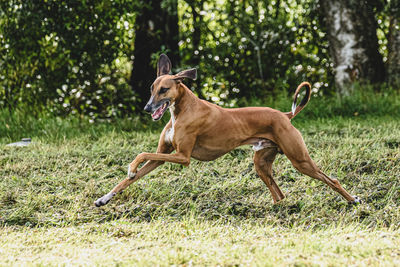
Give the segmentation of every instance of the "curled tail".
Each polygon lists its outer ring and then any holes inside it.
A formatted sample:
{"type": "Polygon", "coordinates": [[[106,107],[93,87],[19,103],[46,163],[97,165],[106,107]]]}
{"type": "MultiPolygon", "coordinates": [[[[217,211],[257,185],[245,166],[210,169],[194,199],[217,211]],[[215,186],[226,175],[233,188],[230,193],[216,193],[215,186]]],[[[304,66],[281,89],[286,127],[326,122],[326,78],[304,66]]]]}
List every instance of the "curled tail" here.
{"type": "Polygon", "coordinates": [[[289,120],[290,119],[294,118],[306,105],[309,102],[311,93],[311,85],[307,82],[302,82],[297,88],[294,94],[293,99],[292,108],[291,112],[284,113],[288,116],[289,120]],[[297,105],[297,101],[298,95],[302,87],[306,86],[306,94],[300,103],[298,107],[297,105]]]}

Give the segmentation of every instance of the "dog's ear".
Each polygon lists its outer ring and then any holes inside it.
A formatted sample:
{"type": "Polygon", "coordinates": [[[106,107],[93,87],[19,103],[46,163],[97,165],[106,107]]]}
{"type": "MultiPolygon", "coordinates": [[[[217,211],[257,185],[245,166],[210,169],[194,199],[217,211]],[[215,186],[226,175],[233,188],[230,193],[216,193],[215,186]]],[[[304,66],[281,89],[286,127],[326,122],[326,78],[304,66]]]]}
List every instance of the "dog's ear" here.
{"type": "Polygon", "coordinates": [[[196,80],[197,76],[197,69],[195,68],[191,69],[190,69],[182,71],[176,74],[174,79],[180,81],[184,79],[184,78],[188,78],[194,80],[196,80]]]}
{"type": "Polygon", "coordinates": [[[157,77],[161,76],[162,75],[169,74],[171,70],[172,65],[170,60],[167,55],[163,54],[161,54],[158,61],[157,66],[157,77]]]}

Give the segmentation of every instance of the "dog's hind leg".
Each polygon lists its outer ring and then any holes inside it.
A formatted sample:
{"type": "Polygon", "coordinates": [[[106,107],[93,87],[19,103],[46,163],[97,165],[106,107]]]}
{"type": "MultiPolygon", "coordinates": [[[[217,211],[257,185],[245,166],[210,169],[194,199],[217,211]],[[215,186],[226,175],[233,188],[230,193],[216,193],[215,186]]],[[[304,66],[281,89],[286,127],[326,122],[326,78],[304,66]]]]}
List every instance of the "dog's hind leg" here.
{"type": "Polygon", "coordinates": [[[254,156],[254,160],[255,168],[259,176],[269,189],[271,193],[274,203],[276,203],[286,197],[284,195],[274,180],[272,176],[272,165],[276,155],[278,151],[276,147],[272,148],[266,148],[255,152],[254,156]]]}
{"type": "Polygon", "coordinates": [[[338,180],[328,176],[320,170],[312,159],[309,155],[308,151],[301,135],[299,131],[293,127],[292,127],[279,136],[279,146],[298,171],[313,178],[315,178],[325,183],[335,191],[342,195],[349,203],[356,203],[361,202],[359,198],[351,195],[343,188],[338,180]]]}
{"type": "Polygon", "coordinates": [[[345,190],[337,179],[329,177],[325,173],[321,171],[310,157],[308,158],[304,160],[294,159],[290,159],[293,165],[298,171],[311,177],[322,181],[325,183],[335,191],[342,195],[349,203],[357,203],[361,200],[356,196],[351,195],[345,190]]]}

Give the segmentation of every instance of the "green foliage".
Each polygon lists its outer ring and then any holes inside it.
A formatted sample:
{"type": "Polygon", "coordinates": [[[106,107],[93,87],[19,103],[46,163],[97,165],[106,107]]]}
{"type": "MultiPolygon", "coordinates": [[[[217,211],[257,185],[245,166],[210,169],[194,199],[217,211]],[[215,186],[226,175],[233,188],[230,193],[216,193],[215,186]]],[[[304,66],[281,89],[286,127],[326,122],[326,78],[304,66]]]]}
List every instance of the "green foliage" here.
{"type": "MultiPolygon", "coordinates": [[[[81,0],[67,1],[46,0],[38,1],[7,0],[0,3],[0,108],[17,109],[40,116],[43,112],[59,115],[74,114],[88,116],[91,120],[125,116],[134,113],[139,114],[137,97],[130,87],[133,83],[131,78],[135,31],[139,31],[135,21],[136,13],[147,3],[143,1],[110,0],[92,1],[81,0]]],[[[199,80],[189,84],[201,97],[224,106],[243,106],[256,101],[263,105],[265,97],[291,93],[300,82],[306,80],[312,82],[315,95],[332,95],[334,91],[332,64],[330,59],[325,27],[318,0],[282,1],[278,0],[258,1],[206,1],[178,0],[179,36],[170,39],[179,40],[180,65],[174,65],[176,71],[189,67],[198,67],[199,80]]],[[[374,6],[379,27],[377,32],[381,53],[387,61],[387,37],[389,30],[389,18],[387,14],[393,12],[396,0],[387,5],[384,1],[374,0],[367,3],[374,6]]],[[[353,101],[352,106],[358,106],[353,100],[361,98],[355,94],[351,99],[336,102],[337,106],[330,112],[334,115],[351,108],[340,106],[347,101],[353,101]]],[[[154,51],[152,62],[138,62],[137,67],[154,64],[160,51],[166,52],[163,45],[159,51],[154,51]]],[[[165,0],[161,2],[161,9],[176,5],[176,1],[165,0]]],[[[150,85],[139,84],[141,89],[146,90],[150,85]]],[[[143,26],[151,23],[144,20],[143,26]]],[[[326,112],[318,112],[318,117],[326,112]]],[[[141,99],[142,103],[148,99],[141,99]]]]}
{"type": "Polygon", "coordinates": [[[200,1],[202,5],[183,5],[180,9],[182,18],[180,23],[183,30],[183,37],[181,42],[182,58],[189,66],[195,58],[199,58],[199,86],[203,88],[205,97],[220,104],[231,105],[237,101],[241,104],[247,99],[253,97],[263,97],[268,91],[279,90],[288,90],[302,81],[307,80],[313,82],[316,90],[327,91],[332,80],[331,67],[328,57],[327,40],[319,22],[318,7],[314,1],[227,1],[222,3],[218,2],[200,1]],[[203,18],[199,21],[193,22],[193,8],[203,18]],[[197,30],[200,39],[197,45],[194,41],[197,30]]]}
{"type": "Polygon", "coordinates": [[[14,0],[12,1],[2,1],[0,5],[0,31],[2,35],[0,49],[0,104],[11,109],[19,106],[32,112],[37,112],[45,108],[49,111],[58,114],[74,113],[83,114],[89,114],[92,118],[97,116],[108,117],[116,115],[126,111],[132,111],[133,106],[128,104],[135,98],[126,82],[130,75],[129,58],[133,49],[133,28],[134,17],[132,12],[134,5],[124,0],[111,1],[107,0],[99,1],[26,1],[14,0]]]}

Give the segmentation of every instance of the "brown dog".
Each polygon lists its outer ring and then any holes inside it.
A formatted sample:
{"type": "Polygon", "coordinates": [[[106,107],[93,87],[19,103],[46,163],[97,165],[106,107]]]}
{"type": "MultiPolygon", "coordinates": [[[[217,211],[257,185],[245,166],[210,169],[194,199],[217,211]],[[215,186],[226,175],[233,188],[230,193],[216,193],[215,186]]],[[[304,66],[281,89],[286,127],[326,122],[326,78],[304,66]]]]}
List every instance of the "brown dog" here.
{"type": "Polygon", "coordinates": [[[274,202],[278,202],[285,197],[272,177],[272,164],[278,152],[283,152],[289,159],[295,168],[304,174],[323,181],[340,194],[350,203],[357,203],[361,201],[358,197],[350,195],[340,184],[338,180],[330,178],[319,169],[310,157],[302,137],[298,130],[290,123],[290,119],[300,112],[309,101],[311,88],[310,84],[306,82],[300,84],[295,93],[291,112],[285,113],[266,107],[253,107],[226,109],[198,98],[182,83],[184,78],[196,79],[196,69],[185,70],[175,75],[170,75],[171,63],[168,57],[162,54],[158,62],[157,77],[151,87],[151,97],[144,110],[151,113],[153,120],[159,120],[169,107],[171,118],[164,128],[160,136],[157,153],[140,153],[129,166],[128,177],[116,186],[112,191],[95,201],[95,205],[99,207],[108,203],[111,198],[137,180],[165,162],[189,165],[191,157],[203,161],[214,160],[237,147],[248,144],[253,145],[255,169],[270,191],[274,202]],[[298,107],[296,106],[297,98],[301,87],[306,87],[306,95],[298,107]],[[138,165],[147,161],[141,169],[137,170],[138,165]],[[175,149],[176,153],[170,155],[175,149]]]}

